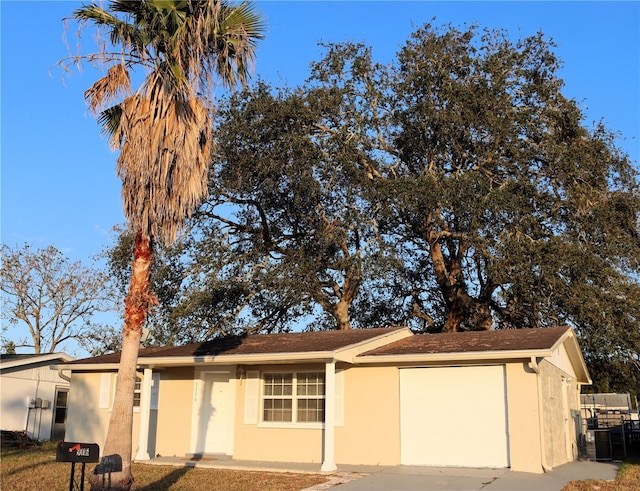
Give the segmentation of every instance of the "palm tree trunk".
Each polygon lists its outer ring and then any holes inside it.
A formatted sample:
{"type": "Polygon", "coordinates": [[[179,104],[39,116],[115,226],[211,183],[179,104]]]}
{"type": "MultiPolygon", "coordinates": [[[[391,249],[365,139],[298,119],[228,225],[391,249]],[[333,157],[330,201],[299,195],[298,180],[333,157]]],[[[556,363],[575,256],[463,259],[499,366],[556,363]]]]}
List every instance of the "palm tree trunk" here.
{"type": "Polygon", "coordinates": [[[157,299],[150,291],[150,277],[153,255],[151,239],[144,237],[137,232],[134,247],[131,279],[125,305],[122,349],[111,416],[105,443],[102,453],[102,463],[95,469],[101,472],[90,475],[91,491],[100,490],[128,491],[133,483],[133,476],[131,471],[133,410],[137,362],[143,324],[151,307],[157,304],[157,299]]]}

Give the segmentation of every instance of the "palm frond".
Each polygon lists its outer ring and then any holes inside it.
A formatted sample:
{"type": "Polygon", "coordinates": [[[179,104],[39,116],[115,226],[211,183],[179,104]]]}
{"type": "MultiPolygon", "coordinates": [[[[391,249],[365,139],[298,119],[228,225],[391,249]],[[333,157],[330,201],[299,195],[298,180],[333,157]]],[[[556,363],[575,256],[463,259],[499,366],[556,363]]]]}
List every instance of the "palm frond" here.
{"type": "Polygon", "coordinates": [[[257,14],[249,2],[243,2],[239,5],[234,7],[224,6],[218,32],[213,35],[217,39],[214,45],[219,55],[217,59],[217,71],[223,83],[229,88],[239,83],[246,86],[246,77],[253,68],[258,40],[263,39],[266,28],[261,16],[257,14]]]}
{"type": "Polygon", "coordinates": [[[98,80],[88,89],[84,92],[84,97],[88,104],[90,110],[95,113],[99,112],[106,106],[118,100],[123,96],[129,95],[131,91],[130,76],[126,67],[122,64],[116,64],[109,68],[106,75],[102,78],[98,80]]]}
{"type": "Polygon", "coordinates": [[[93,22],[108,35],[111,42],[122,50],[122,57],[119,61],[111,54],[104,57],[114,63],[104,77],[94,83],[84,94],[91,110],[99,113],[98,119],[104,133],[110,135],[112,147],[120,149],[116,171],[121,179],[125,215],[133,229],[149,237],[158,237],[168,244],[174,241],[184,222],[207,194],[207,171],[210,161],[212,141],[212,108],[207,97],[213,85],[219,81],[228,86],[245,82],[254,60],[257,40],[263,38],[264,23],[248,1],[233,7],[224,0],[117,0],[109,2],[109,11],[94,4],[74,10],[74,17],[79,21],[93,22]],[[141,86],[132,95],[128,70],[135,64],[143,64],[148,70],[141,86]]]}
{"type": "MultiPolygon", "coordinates": [[[[117,16],[95,4],[92,4],[75,10],[72,15],[77,20],[81,22],[92,22],[101,29],[105,29],[109,34],[109,40],[114,46],[121,45],[127,49],[135,51],[138,55],[142,57],[146,54],[145,49],[146,42],[140,30],[133,24],[124,19],[117,18],[117,16]]],[[[117,4],[125,2],[111,2],[117,4]]],[[[142,2],[130,2],[139,4],[142,2]]]]}
{"type": "Polygon", "coordinates": [[[110,145],[113,150],[120,148],[121,142],[119,136],[119,131],[122,113],[122,106],[118,104],[103,110],[98,117],[98,122],[101,127],[101,132],[110,138],[110,145]]]}
{"type": "Polygon", "coordinates": [[[127,100],[122,117],[123,144],[118,162],[117,172],[123,183],[123,200],[125,204],[125,215],[134,229],[147,231],[150,235],[163,237],[167,243],[171,243],[179,232],[185,219],[191,215],[207,192],[207,170],[209,166],[212,122],[209,108],[197,97],[185,98],[180,94],[166,91],[168,87],[162,83],[162,77],[156,76],[154,87],[148,89],[152,97],[133,97],[127,100]]]}

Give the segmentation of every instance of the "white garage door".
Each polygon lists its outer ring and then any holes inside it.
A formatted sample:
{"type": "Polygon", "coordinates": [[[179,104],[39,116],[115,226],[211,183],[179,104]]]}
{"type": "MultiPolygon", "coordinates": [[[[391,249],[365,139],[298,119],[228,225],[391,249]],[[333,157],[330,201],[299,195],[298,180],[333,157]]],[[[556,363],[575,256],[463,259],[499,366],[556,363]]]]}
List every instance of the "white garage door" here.
{"type": "Polygon", "coordinates": [[[421,368],[400,369],[401,421],[401,464],[408,465],[458,466],[471,467],[509,467],[505,379],[503,366],[476,366],[471,367],[421,368]]]}

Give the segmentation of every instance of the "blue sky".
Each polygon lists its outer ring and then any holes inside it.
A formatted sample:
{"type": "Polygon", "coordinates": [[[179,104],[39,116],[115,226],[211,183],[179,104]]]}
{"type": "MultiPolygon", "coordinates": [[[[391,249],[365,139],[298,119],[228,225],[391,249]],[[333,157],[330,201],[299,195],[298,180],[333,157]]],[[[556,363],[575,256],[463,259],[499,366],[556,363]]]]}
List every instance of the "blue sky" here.
{"type": "MultiPolygon", "coordinates": [[[[115,174],[115,158],[83,102],[83,93],[101,74],[90,67],[66,77],[53,65],[68,54],[62,21],[80,2],[0,0],[1,30],[1,136],[1,241],[13,247],[28,242],[33,248],[54,245],[71,258],[86,261],[112,243],[111,227],[122,223],[120,185],[115,174]]],[[[587,125],[603,119],[608,127],[625,137],[618,142],[634,161],[640,161],[640,2],[539,2],[315,1],[256,1],[268,24],[267,38],[260,43],[255,75],[275,85],[300,83],[307,77],[309,63],[320,58],[319,42],[355,41],[371,45],[376,62],[390,62],[413,30],[436,17],[434,23],[458,26],[475,23],[482,27],[505,29],[514,38],[535,34],[539,29],[558,44],[556,52],[563,61],[564,94],[579,101],[587,116],[587,125]]],[[[80,41],[84,51],[94,48],[88,31],[80,41]]],[[[75,28],[66,32],[67,43],[75,47],[75,28]]]]}

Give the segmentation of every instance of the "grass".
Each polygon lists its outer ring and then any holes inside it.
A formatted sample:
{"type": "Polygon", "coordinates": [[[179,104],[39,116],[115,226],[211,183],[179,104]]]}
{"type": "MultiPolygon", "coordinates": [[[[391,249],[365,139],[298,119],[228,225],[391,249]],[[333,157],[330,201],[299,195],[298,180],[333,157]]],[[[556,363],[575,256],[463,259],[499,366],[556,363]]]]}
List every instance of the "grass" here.
{"type": "MultiPolygon", "coordinates": [[[[133,472],[135,483],[133,489],[137,491],[188,491],[209,489],[219,491],[298,491],[328,481],[331,476],[315,474],[305,474],[194,468],[133,464],[133,472]]],[[[58,491],[68,491],[70,478],[71,463],[59,463],[55,461],[56,444],[45,443],[40,446],[26,449],[2,448],[0,459],[0,489],[16,491],[33,491],[37,490],[58,491]]],[[[76,464],[76,481],[79,485],[81,464],[76,464]]],[[[85,489],[89,490],[89,483],[85,479],[85,489]]],[[[92,466],[87,464],[87,474],[92,466]]]]}
{"type": "Polygon", "coordinates": [[[627,459],[621,466],[617,474],[615,481],[600,481],[596,480],[576,481],[571,481],[562,488],[562,491],[636,491],[640,490],[640,453],[627,459]]]}
{"type": "MultiPolygon", "coordinates": [[[[134,491],[191,491],[195,489],[223,491],[298,491],[327,481],[332,477],[327,475],[209,469],[133,464],[133,471],[135,479],[134,491]]],[[[67,491],[69,487],[70,470],[71,464],[55,462],[56,444],[46,442],[40,446],[29,448],[2,448],[0,456],[0,490],[29,491],[46,489],[48,491],[67,491]]],[[[620,468],[615,481],[571,481],[564,486],[562,491],[640,491],[640,454],[626,460],[620,468]]],[[[80,476],[80,465],[76,465],[76,483],[80,476]]],[[[89,490],[89,484],[85,481],[85,489],[89,490]]]]}

